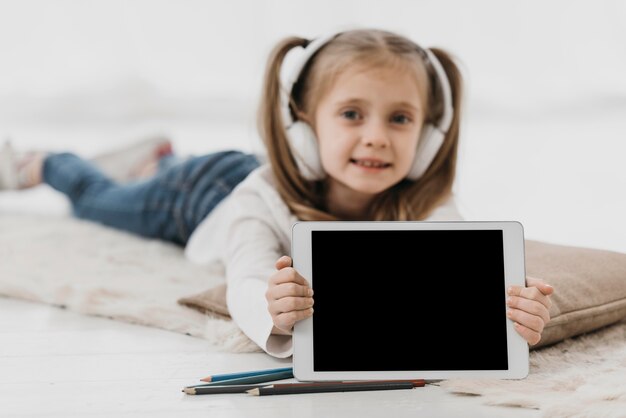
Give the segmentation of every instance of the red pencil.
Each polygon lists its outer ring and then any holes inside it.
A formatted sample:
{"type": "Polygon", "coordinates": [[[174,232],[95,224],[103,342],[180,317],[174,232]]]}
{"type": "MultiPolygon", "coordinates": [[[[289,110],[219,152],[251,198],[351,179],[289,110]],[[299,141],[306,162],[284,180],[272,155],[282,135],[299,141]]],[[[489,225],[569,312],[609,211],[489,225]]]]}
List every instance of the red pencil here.
{"type": "Polygon", "coordinates": [[[275,384],[264,387],[251,389],[247,391],[250,395],[257,396],[288,394],[316,393],[333,392],[366,391],[383,390],[412,389],[416,387],[423,387],[426,382],[422,379],[416,380],[359,381],[325,382],[293,383],[291,384],[275,384]]]}
{"type": "Polygon", "coordinates": [[[270,386],[277,387],[281,387],[296,386],[300,387],[309,386],[320,386],[336,384],[354,384],[389,383],[411,383],[415,387],[421,387],[425,386],[425,379],[412,379],[408,380],[371,380],[349,381],[332,381],[310,382],[282,383],[275,383],[270,386]]]}

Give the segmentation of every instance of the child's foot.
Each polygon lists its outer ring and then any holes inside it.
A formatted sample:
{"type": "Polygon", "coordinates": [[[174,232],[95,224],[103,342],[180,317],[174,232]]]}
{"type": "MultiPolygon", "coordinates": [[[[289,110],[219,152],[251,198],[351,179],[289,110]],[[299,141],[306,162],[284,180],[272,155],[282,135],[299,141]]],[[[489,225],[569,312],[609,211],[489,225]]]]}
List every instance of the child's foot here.
{"type": "Polygon", "coordinates": [[[106,153],[95,157],[92,160],[103,172],[113,179],[119,182],[125,182],[139,178],[147,177],[156,173],[159,160],[165,156],[173,153],[171,141],[164,137],[159,136],[146,139],[132,144],[124,148],[106,153]]]}
{"type": "Polygon", "coordinates": [[[42,182],[42,172],[43,162],[46,154],[41,152],[16,153],[11,145],[7,140],[0,151],[0,190],[15,190],[29,188],[37,185],[42,182]]]}

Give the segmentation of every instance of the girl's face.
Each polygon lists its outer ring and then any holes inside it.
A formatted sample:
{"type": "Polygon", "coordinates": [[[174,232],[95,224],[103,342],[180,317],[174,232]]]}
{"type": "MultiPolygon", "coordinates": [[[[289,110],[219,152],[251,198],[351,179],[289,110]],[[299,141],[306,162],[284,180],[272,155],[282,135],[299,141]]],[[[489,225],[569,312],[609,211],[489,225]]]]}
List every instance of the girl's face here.
{"type": "Polygon", "coordinates": [[[320,99],[314,114],[314,128],[318,139],[322,165],[329,178],[329,198],[342,199],[355,199],[365,203],[377,194],[393,186],[406,177],[414,159],[418,140],[424,117],[423,100],[414,75],[408,71],[389,68],[363,69],[358,67],[341,72],[331,89],[320,99]]]}

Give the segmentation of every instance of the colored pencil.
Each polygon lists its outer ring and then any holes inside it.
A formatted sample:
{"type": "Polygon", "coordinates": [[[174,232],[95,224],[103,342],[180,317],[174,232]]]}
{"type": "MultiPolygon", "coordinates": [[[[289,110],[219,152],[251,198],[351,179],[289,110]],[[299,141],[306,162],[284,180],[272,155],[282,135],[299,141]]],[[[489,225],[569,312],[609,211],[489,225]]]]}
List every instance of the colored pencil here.
{"type": "Polygon", "coordinates": [[[189,395],[221,394],[245,393],[249,390],[262,387],[267,386],[266,382],[261,384],[237,385],[217,386],[201,387],[191,388],[187,388],[183,389],[183,392],[189,395]]]}
{"type": "MultiPolygon", "coordinates": [[[[220,394],[245,393],[253,389],[266,387],[269,385],[261,383],[262,384],[236,385],[232,385],[222,386],[218,385],[214,386],[190,388],[190,387],[183,389],[184,393],[191,395],[220,394]]],[[[343,383],[355,383],[357,382],[304,382],[300,383],[293,383],[273,384],[272,387],[277,388],[284,388],[292,386],[304,387],[307,386],[326,386],[324,385],[343,383]]],[[[405,382],[403,381],[391,380],[393,381],[361,381],[357,383],[389,383],[405,382]]],[[[409,382],[413,383],[413,386],[424,386],[425,382],[422,380],[414,380],[409,382]]]]}
{"type": "Polygon", "coordinates": [[[213,382],[253,376],[289,371],[293,372],[293,367],[286,367],[284,368],[280,368],[261,370],[242,372],[231,373],[225,374],[211,375],[199,380],[206,382],[213,382]]]}
{"type": "Polygon", "coordinates": [[[238,385],[260,383],[286,379],[293,378],[293,373],[291,369],[289,370],[277,373],[271,373],[226,380],[219,381],[203,384],[188,386],[186,388],[208,387],[211,386],[238,385]]]}
{"type": "Polygon", "coordinates": [[[318,393],[338,392],[361,391],[389,390],[408,389],[412,389],[415,387],[421,387],[425,385],[424,380],[417,380],[413,381],[364,381],[342,382],[295,383],[294,384],[272,385],[246,390],[250,395],[259,396],[289,394],[318,393]]]}

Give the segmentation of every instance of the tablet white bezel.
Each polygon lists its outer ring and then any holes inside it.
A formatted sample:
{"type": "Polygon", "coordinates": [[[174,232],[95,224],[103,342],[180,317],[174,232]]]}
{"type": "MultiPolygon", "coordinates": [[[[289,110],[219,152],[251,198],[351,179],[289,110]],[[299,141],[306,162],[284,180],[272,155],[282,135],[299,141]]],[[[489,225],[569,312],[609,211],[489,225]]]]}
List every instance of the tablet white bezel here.
{"type": "MultiPolygon", "coordinates": [[[[296,222],[292,228],[292,255],[294,268],[315,287],[312,279],[311,238],[311,231],[338,230],[501,230],[503,234],[505,285],[503,291],[502,304],[506,303],[506,289],[512,285],[525,286],[524,238],[522,225],[514,221],[499,221],[495,222],[475,221],[433,222],[367,222],[345,221],[323,222],[296,222]]],[[[313,370],[313,319],[309,318],[296,323],[293,334],[293,358],[294,376],[302,381],[351,380],[388,379],[417,379],[484,378],[519,379],[524,378],[528,375],[529,363],[529,351],[527,343],[515,330],[512,321],[507,318],[507,341],[509,370],[475,370],[379,371],[317,372],[313,370]]],[[[464,342],[460,341],[458,346],[463,347],[464,342]]]]}

